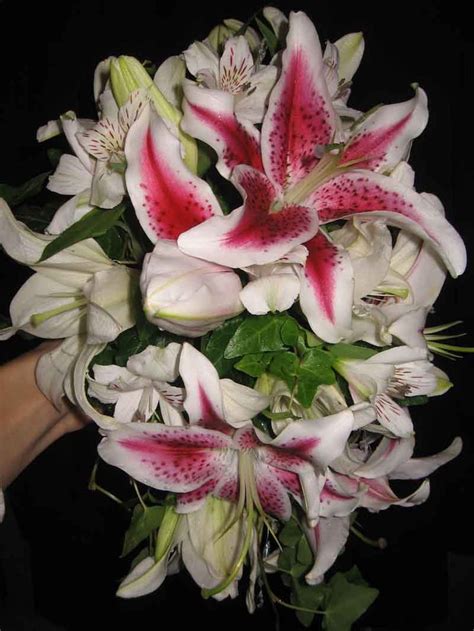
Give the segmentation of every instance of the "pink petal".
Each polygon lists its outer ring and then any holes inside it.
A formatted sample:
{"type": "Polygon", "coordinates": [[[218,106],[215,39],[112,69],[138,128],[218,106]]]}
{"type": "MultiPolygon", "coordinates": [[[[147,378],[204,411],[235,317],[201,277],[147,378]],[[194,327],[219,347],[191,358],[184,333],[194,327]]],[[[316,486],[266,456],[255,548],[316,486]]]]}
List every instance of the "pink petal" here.
{"type": "Polygon", "coordinates": [[[190,172],[181,159],[180,141],[170,132],[164,122],[147,106],[140,117],[132,126],[127,136],[125,151],[127,160],[126,181],[127,188],[142,228],[154,244],[159,238],[175,240],[183,232],[212,216],[222,214],[220,207],[208,184],[190,172]]]}
{"type": "Polygon", "coordinates": [[[410,458],[413,452],[415,441],[413,435],[406,438],[393,439],[384,437],[377,446],[375,450],[364,464],[357,468],[353,473],[354,475],[366,478],[374,479],[388,474],[395,469],[397,469],[410,458]]]}
{"type": "Polygon", "coordinates": [[[369,487],[366,493],[362,498],[360,505],[372,512],[377,512],[385,509],[393,505],[407,507],[411,507],[423,503],[428,498],[430,490],[429,480],[425,480],[416,491],[403,498],[400,498],[394,494],[386,479],[382,478],[376,479],[365,479],[361,478],[361,482],[369,487]]]}
{"type": "Polygon", "coordinates": [[[283,521],[290,519],[292,511],[291,504],[288,494],[283,485],[273,474],[273,470],[260,462],[256,461],[254,466],[256,487],[259,499],[264,512],[273,516],[283,521]]]}
{"type": "Polygon", "coordinates": [[[240,164],[250,165],[257,169],[262,170],[259,142],[259,133],[254,126],[247,122],[238,120],[234,113],[234,96],[229,93],[219,90],[201,88],[191,82],[187,82],[184,87],[185,98],[183,102],[184,115],[182,121],[182,127],[186,132],[211,146],[216,152],[219,158],[216,167],[223,176],[227,178],[234,167],[240,164]]]}
{"type": "Polygon", "coordinates": [[[301,12],[290,14],[290,24],[287,39],[287,46],[282,58],[282,72],[280,78],[272,92],[262,128],[262,153],[265,171],[276,187],[283,189],[294,184],[307,174],[317,164],[316,149],[333,141],[336,118],[326,84],[321,49],[315,28],[307,16],[301,12]]]}
{"type": "Polygon", "coordinates": [[[323,340],[334,343],[349,334],[351,326],[354,282],[352,265],[348,252],[340,246],[331,242],[323,232],[319,232],[314,238],[304,244],[309,252],[301,279],[300,305],[313,331],[323,340]]]}
{"type": "Polygon", "coordinates": [[[295,473],[275,467],[272,472],[273,474],[290,494],[301,503],[302,499],[302,489],[299,476],[295,473]]]}
{"type": "Polygon", "coordinates": [[[464,244],[460,236],[441,214],[419,194],[390,177],[364,170],[355,170],[335,177],[319,187],[304,204],[312,203],[318,212],[321,224],[353,216],[372,217],[380,216],[385,218],[389,224],[406,229],[433,243],[454,277],[464,272],[466,261],[466,253],[464,244]]]}
{"type": "Polygon", "coordinates": [[[218,432],[198,427],[172,427],[159,424],[130,423],[125,427],[121,427],[108,433],[99,446],[98,450],[100,455],[107,463],[120,468],[134,478],[154,488],[178,492],[187,492],[197,489],[210,480],[221,475],[225,468],[231,441],[228,437],[218,432]]]}
{"type": "Polygon", "coordinates": [[[190,344],[185,343],[182,348],[179,366],[179,371],[185,385],[186,395],[184,406],[191,424],[199,425],[208,429],[217,430],[226,434],[232,433],[233,428],[224,421],[224,417],[222,395],[218,373],[210,361],[190,344]]]}
{"type": "MultiPolygon", "coordinates": [[[[273,447],[278,447],[310,462],[318,468],[323,469],[343,452],[347,440],[351,432],[354,420],[352,412],[348,409],[333,415],[313,420],[304,420],[292,422],[274,439],[269,444],[273,447]]],[[[260,439],[264,438],[261,432],[258,433],[260,439]]]]}
{"type": "Polygon", "coordinates": [[[295,246],[301,244],[316,233],[318,224],[316,213],[303,206],[285,206],[280,210],[271,213],[272,205],[275,201],[275,192],[272,184],[263,174],[250,167],[240,166],[234,172],[234,182],[241,192],[245,200],[243,206],[224,217],[214,217],[184,234],[178,239],[178,246],[186,254],[231,267],[244,267],[255,264],[264,264],[278,260],[295,246]]]}
{"type": "Polygon", "coordinates": [[[418,89],[414,98],[402,103],[383,106],[375,110],[373,114],[367,117],[353,135],[341,157],[341,164],[357,160],[357,167],[381,172],[392,168],[407,157],[412,140],[421,134],[426,126],[428,119],[427,99],[424,90],[418,89]]]}
{"type": "Polygon", "coordinates": [[[338,480],[335,476],[329,475],[325,482],[324,486],[321,492],[320,501],[320,512],[322,517],[339,517],[348,515],[359,505],[359,494],[357,491],[353,494],[348,492],[345,488],[338,484],[338,480]]]}
{"type": "Polygon", "coordinates": [[[199,509],[205,502],[209,494],[212,494],[219,481],[219,477],[217,476],[207,481],[201,486],[194,490],[179,494],[177,498],[176,508],[176,512],[182,514],[192,512],[199,509]]]}

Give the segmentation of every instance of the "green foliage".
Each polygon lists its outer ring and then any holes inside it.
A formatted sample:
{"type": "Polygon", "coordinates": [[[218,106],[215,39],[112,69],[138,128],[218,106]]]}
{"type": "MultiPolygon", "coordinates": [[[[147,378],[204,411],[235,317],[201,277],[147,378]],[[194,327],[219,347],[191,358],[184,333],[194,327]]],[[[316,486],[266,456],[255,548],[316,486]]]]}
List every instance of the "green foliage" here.
{"type": "Polygon", "coordinates": [[[103,236],[116,224],[124,212],[126,207],[125,203],[121,203],[114,208],[109,210],[105,210],[98,208],[94,208],[82,218],[69,227],[56,238],[46,246],[41,257],[40,261],[44,261],[62,250],[88,238],[94,238],[103,236]]]}
{"type": "Polygon", "coordinates": [[[272,29],[262,20],[257,17],[255,19],[259,29],[264,39],[268,49],[271,57],[274,56],[278,48],[278,40],[272,29]]]}
{"type": "Polygon", "coordinates": [[[227,345],[224,354],[225,358],[230,359],[250,354],[263,352],[284,350],[285,346],[285,342],[282,336],[282,329],[292,318],[286,315],[264,315],[262,316],[251,316],[246,318],[239,327],[227,345]]]}
{"type": "Polygon", "coordinates": [[[396,397],[396,402],[401,406],[406,407],[422,405],[429,403],[429,397],[425,395],[419,395],[417,396],[401,398],[396,397]]]}
{"type": "Polygon", "coordinates": [[[212,165],[216,163],[217,159],[217,155],[213,148],[198,139],[197,143],[198,149],[198,154],[197,175],[202,178],[205,175],[212,165]]]}
{"type": "Polygon", "coordinates": [[[363,346],[341,343],[336,344],[326,345],[328,352],[336,358],[364,360],[368,359],[377,354],[380,349],[377,350],[363,346]]]}
{"type": "Polygon", "coordinates": [[[50,172],[44,172],[32,178],[23,184],[16,187],[6,184],[0,183],[0,197],[4,199],[10,207],[15,207],[21,204],[27,200],[39,194],[43,190],[46,179],[50,174],[50,172]]]}
{"type": "Polygon", "coordinates": [[[14,214],[16,219],[24,223],[32,230],[36,232],[43,233],[51,221],[58,207],[57,202],[49,202],[39,206],[30,202],[21,204],[14,209],[14,214]]]}
{"type": "Polygon", "coordinates": [[[346,573],[336,573],[331,579],[328,584],[328,589],[325,601],[325,615],[323,619],[322,626],[325,631],[350,631],[352,625],[370,606],[374,601],[378,595],[378,590],[374,588],[369,587],[360,574],[357,568],[354,567],[346,573]]]}
{"type": "Polygon", "coordinates": [[[221,378],[227,376],[230,372],[235,362],[226,358],[224,353],[228,344],[244,320],[243,316],[238,316],[234,318],[227,320],[213,331],[208,340],[203,352],[213,364],[221,378]]]}
{"type": "Polygon", "coordinates": [[[297,378],[298,382],[296,396],[300,403],[305,407],[309,407],[313,400],[318,387],[323,384],[333,384],[335,381],[335,374],[331,367],[332,360],[329,354],[324,351],[317,348],[314,348],[307,351],[304,355],[299,366],[297,378]]]}
{"type": "Polygon", "coordinates": [[[133,512],[131,523],[125,535],[121,557],[127,556],[133,550],[143,541],[149,537],[160,525],[164,515],[165,507],[161,506],[152,506],[144,510],[141,504],[137,504],[133,512]]]}
{"type": "Polygon", "coordinates": [[[235,365],[236,369],[250,376],[257,378],[265,372],[274,355],[273,353],[254,353],[243,356],[235,365]]]}

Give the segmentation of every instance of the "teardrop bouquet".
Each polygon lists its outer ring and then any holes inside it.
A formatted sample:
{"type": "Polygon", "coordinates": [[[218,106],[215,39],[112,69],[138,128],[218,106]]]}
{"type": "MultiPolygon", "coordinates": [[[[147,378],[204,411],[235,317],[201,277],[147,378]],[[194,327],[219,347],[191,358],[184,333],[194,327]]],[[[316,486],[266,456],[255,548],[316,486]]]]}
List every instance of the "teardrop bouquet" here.
{"type": "Polygon", "coordinates": [[[39,142],[64,133],[71,150],[59,156],[49,150],[58,164],[46,188],[63,197],[31,218],[21,213],[25,199],[43,186],[43,176],[21,189],[4,188],[0,209],[0,242],[8,255],[34,272],[10,302],[11,325],[0,330],[4,340],[18,331],[62,341],[39,361],[37,383],[59,409],[67,398],[97,423],[101,436],[99,458],[128,475],[134,500],[126,503],[132,520],[123,545],[132,565],[116,593],[125,599],[156,591],[168,574],[184,567],[207,597],[223,599],[245,591],[249,612],[256,608],[256,591],[275,603],[294,609],[301,623],[334,631],[349,628],[378,595],[354,568],[341,572],[338,559],[353,536],[360,536],[356,511],[381,511],[393,505],[412,507],[428,499],[430,474],[461,452],[459,437],[440,454],[414,458],[415,434],[409,407],[444,393],[452,386],[447,375],[433,364],[433,353],[450,354],[450,346],[440,342],[443,325],[426,328],[425,321],[449,271],[454,277],[464,272],[466,257],[463,241],[446,218],[437,196],[416,192],[414,173],[407,161],[411,144],[428,123],[427,95],[416,85],[409,100],[360,112],[347,105],[352,80],[362,58],[364,41],[361,33],[347,34],[322,52],[316,30],[304,12],[285,14],[268,6],[247,25],[231,19],[155,69],[130,57],[109,58],[98,65],[93,82],[99,120],[80,119],[70,111],[38,130],[39,142]],[[397,497],[390,480],[417,480],[408,496],[397,497]]]}

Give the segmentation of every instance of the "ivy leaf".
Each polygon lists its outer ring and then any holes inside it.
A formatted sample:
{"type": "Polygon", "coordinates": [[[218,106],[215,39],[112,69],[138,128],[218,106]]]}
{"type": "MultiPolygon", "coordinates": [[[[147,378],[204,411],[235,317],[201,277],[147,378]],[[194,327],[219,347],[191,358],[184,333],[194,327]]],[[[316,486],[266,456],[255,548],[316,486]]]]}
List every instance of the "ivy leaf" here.
{"type": "Polygon", "coordinates": [[[298,562],[306,566],[309,570],[312,565],[314,561],[313,554],[307,540],[306,536],[303,534],[300,539],[297,546],[297,552],[296,557],[298,562]]]}
{"type": "Polygon", "coordinates": [[[71,246],[85,239],[90,238],[99,237],[103,235],[111,228],[115,225],[125,211],[126,205],[122,203],[109,210],[105,210],[98,208],[94,208],[78,221],[73,224],[47,245],[43,252],[39,262],[43,261],[66,248],[71,246]]]}
{"type": "Polygon", "coordinates": [[[283,325],[291,319],[287,316],[264,315],[247,317],[238,328],[232,338],[227,345],[224,353],[224,357],[229,359],[255,353],[284,350],[285,346],[281,333],[283,325]]]}
{"type": "Polygon", "coordinates": [[[327,349],[335,358],[356,359],[366,360],[378,353],[380,351],[356,345],[341,343],[332,345],[328,345],[327,349]]]}
{"type": "Polygon", "coordinates": [[[4,198],[10,207],[14,207],[39,194],[43,190],[45,181],[50,174],[50,172],[44,172],[32,178],[20,186],[16,187],[6,184],[0,184],[0,197],[4,198]]]}
{"type": "Polygon", "coordinates": [[[115,226],[114,226],[100,236],[95,236],[96,240],[110,259],[117,261],[123,260],[125,257],[125,252],[127,245],[126,235],[115,226]]]}
{"type": "Polygon", "coordinates": [[[234,362],[227,359],[224,353],[229,342],[236,332],[243,321],[243,316],[238,316],[235,318],[227,320],[214,330],[210,336],[205,348],[204,353],[213,364],[221,378],[225,377],[232,369],[234,362]]]}
{"type": "Polygon", "coordinates": [[[274,357],[269,367],[269,372],[283,380],[291,391],[293,389],[299,370],[299,360],[295,353],[287,351],[279,353],[274,357]]]}
{"type": "Polygon", "coordinates": [[[426,395],[418,395],[418,396],[399,398],[397,396],[396,402],[401,406],[407,407],[412,406],[423,405],[429,402],[429,397],[426,395]]]}
{"type": "Polygon", "coordinates": [[[296,521],[290,519],[284,526],[281,530],[278,535],[278,539],[280,543],[284,546],[295,547],[298,543],[302,536],[302,533],[296,521]]]}
{"type": "Polygon", "coordinates": [[[297,346],[300,333],[300,328],[297,322],[292,318],[287,316],[286,320],[283,324],[281,328],[281,337],[283,342],[286,346],[295,347],[297,346]]]}
{"type": "Polygon", "coordinates": [[[346,574],[338,573],[333,576],[328,585],[328,595],[326,599],[325,612],[322,625],[326,631],[350,631],[352,625],[368,608],[373,602],[378,594],[378,590],[361,583],[359,576],[352,571],[346,574]],[[355,579],[355,583],[347,579],[355,579]]]}
{"type": "Polygon", "coordinates": [[[165,510],[164,506],[156,506],[148,507],[146,512],[140,504],[137,504],[133,512],[131,523],[125,535],[121,557],[125,557],[158,528],[162,521],[165,510]]]}
{"type": "Polygon", "coordinates": [[[116,348],[115,361],[118,366],[124,367],[128,361],[129,357],[138,353],[143,349],[143,344],[137,333],[137,329],[133,327],[134,328],[128,329],[120,334],[115,341],[116,348]]]}
{"type": "Polygon", "coordinates": [[[307,351],[303,357],[299,366],[296,396],[301,405],[306,408],[310,407],[314,398],[318,387],[323,384],[333,384],[335,381],[335,374],[331,367],[332,361],[329,354],[317,348],[314,348],[307,351]]]}
{"type": "MultiPolygon", "coordinates": [[[[295,605],[306,609],[319,610],[325,598],[326,592],[326,587],[324,584],[315,586],[310,586],[301,581],[294,580],[292,585],[291,602],[295,605]]],[[[303,611],[297,611],[296,615],[301,624],[306,627],[310,626],[316,614],[303,611]]]]}
{"type": "Polygon", "coordinates": [[[252,354],[246,355],[237,362],[234,367],[244,373],[256,378],[263,374],[274,356],[273,353],[256,353],[252,354]]]}

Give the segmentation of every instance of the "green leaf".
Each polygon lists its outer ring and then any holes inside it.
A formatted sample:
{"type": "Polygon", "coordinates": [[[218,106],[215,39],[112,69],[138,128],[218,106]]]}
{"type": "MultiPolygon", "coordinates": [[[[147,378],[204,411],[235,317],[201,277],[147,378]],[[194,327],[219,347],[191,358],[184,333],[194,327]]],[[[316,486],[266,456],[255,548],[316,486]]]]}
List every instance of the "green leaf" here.
{"type": "MultiPolygon", "coordinates": [[[[294,580],[292,587],[291,602],[295,605],[306,609],[319,610],[324,600],[326,592],[326,587],[324,584],[315,586],[310,586],[299,580],[294,580]]],[[[297,611],[296,616],[303,626],[308,627],[310,626],[314,618],[315,614],[309,612],[297,611]]]]}
{"type": "Polygon", "coordinates": [[[228,344],[243,321],[243,316],[237,316],[237,317],[226,321],[214,330],[207,343],[204,353],[213,364],[221,378],[225,377],[233,367],[234,361],[229,361],[225,356],[224,352],[228,344]]]}
{"type": "Polygon", "coordinates": [[[115,352],[111,345],[107,345],[99,354],[94,357],[94,364],[107,365],[111,365],[115,363],[115,352]]]}
{"type": "Polygon", "coordinates": [[[293,389],[299,370],[299,360],[296,354],[289,351],[285,351],[275,355],[269,367],[269,372],[283,380],[287,384],[290,391],[293,389]]]}
{"type": "Polygon", "coordinates": [[[280,543],[284,546],[295,547],[298,543],[302,536],[301,530],[295,520],[291,519],[284,526],[281,530],[278,535],[278,539],[280,543]]]}
{"type": "Polygon", "coordinates": [[[396,402],[401,406],[407,407],[427,404],[429,401],[429,397],[425,395],[419,395],[417,396],[401,398],[396,397],[396,402]]]}
{"type": "Polygon", "coordinates": [[[50,163],[53,168],[55,168],[58,166],[60,159],[63,154],[63,150],[58,148],[52,147],[51,147],[47,149],[47,156],[50,163]]]}
{"type": "Polygon", "coordinates": [[[148,507],[145,512],[143,507],[138,503],[133,512],[131,523],[125,535],[121,557],[125,557],[133,550],[144,540],[150,536],[160,525],[164,515],[165,509],[163,506],[156,506],[148,507]]]}
{"type": "Polygon", "coordinates": [[[278,567],[283,570],[287,572],[291,572],[293,567],[296,563],[296,552],[295,548],[289,547],[285,547],[280,553],[278,557],[278,567]]]}
{"type": "Polygon", "coordinates": [[[281,328],[281,337],[284,344],[288,346],[295,347],[297,346],[300,333],[300,328],[297,321],[288,316],[281,328]]]}
{"type": "Polygon", "coordinates": [[[332,345],[327,345],[328,352],[335,357],[349,359],[359,359],[364,360],[374,356],[380,351],[379,350],[371,349],[366,347],[349,344],[339,343],[332,345]]]}
{"type": "Polygon", "coordinates": [[[278,46],[278,39],[274,33],[263,21],[256,17],[255,19],[259,29],[266,43],[271,57],[275,56],[278,46]]]}
{"type": "Polygon", "coordinates": [[[335,381],[335,374],[331,367],[332,360],[329,354],[317,348],[313,348],[306,352],[301,361],[298,374],[298,382],[297,386],[296,397],[303,407],[310,407],[314,398],[318,387],[323,384],[333,384],[335,381]]]}
{"type": "Polygon", "coordinates": [[[339,572],[332,577],[328,585],[328,595],[326,599],[325,614],[323,621],[323,628],[327,631],[350,631],[352,625],[368,608],[373,602],[378,594],[378,590],[367,586],[361,583],[359,578],[350,573],[345,575],[339,572]],[[347,578],[356,578],[356,582],[350,582],[347,578]]]}
{"type": "Polygon", "coordinates": [[[125,252],[127,245],[127,240],[126,235],[115,226],[114,226],[101,236],[95,236],[96,240],[110,259],[120,261],[125,259],[125,252]]]}
{"type": "Polygon", "coordinates": [[[237,362],[234,367],[239,370],[253,377],[258,377],[264,373],[273,357],[273,353],[257,353],[246,355],[237,362]]]}
{"type": "Polygon", "coordinates": [[[30,202],[28,203],[23,203],[15,208],[14,213],[16,219],[23,222],[33,231],[43,233],[45,229],[49,224],[58,208],[58,203],[47,203],[40,206],[34,205],[30,202]]]}
{"type": "Polygon", "coordinates": [[[45,260],[64,249],[73,245],[85,239],[90,238],[99,237],[105,234],[120,218],[125,211],[126,205],[123,202],[111,210],[105,210],[98,208],[94,208],[82,218],[69,227],[56,238],[46,246],[40,259],[40,262],[45,260]]]}
{"type": "Polygon", "coordinates": [[[45,181],[50,174],[50,172],[45,172],[34,177],[18,187],[14,187],[7,184],[0,184],[0,197],[4,198],[11,208],[17,206],[27,200],[39,194],[43,190],[45,181]]]}
{"type": "Polygon", "coordinates": [[[287,316],[264,315],[247,317],[239,327],[227,345],[223,356],[228,359],[254,353],[283,350],[285,346],[281,335],[282,327],[290,318],[287,316]]]}
{"type": "Polygon", "coordinates": [[[297,546],[297,561],[303,565],[307,566],[309,571],[309,569],[312,565],[314,561],[313,554],[309,545],[307,539],[304,534],[300,539],[297,546]]]}

